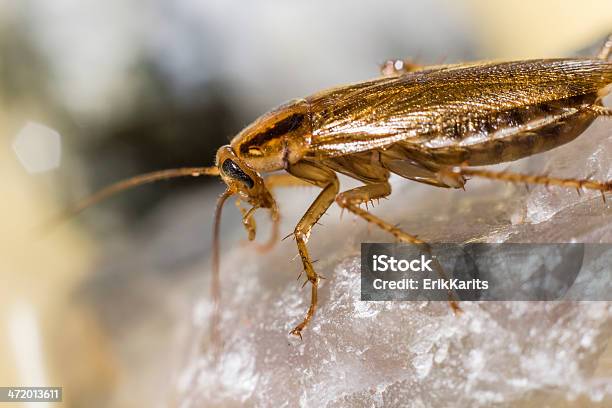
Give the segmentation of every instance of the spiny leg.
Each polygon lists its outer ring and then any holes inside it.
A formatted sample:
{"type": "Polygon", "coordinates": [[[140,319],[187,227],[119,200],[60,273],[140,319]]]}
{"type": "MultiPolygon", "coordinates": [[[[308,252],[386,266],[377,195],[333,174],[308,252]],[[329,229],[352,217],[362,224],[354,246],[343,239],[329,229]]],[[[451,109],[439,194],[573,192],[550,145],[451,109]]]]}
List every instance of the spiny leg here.
{"type": "Polygon", "coordinates": [[[612,109],[599,105],[586,105],[582,107],[582,110],[588,111],[598,116],[608,117],[612,116],[612,109]]]}
{"type": "Polygon", "coordinates": [[[302,338],[301,332],[306,327],[313,317],[316,311],[319,275],[314,270],[310,256],[306,245],[308,241],[312,228],[327,210],[333,202],[339,190],[339,182],[334,172],[328,169],[321,167],[309,162],[300,162],[291,166],[288,170],[292,175],[317,186],[323,189],[304,215],[297,225],[294,232],[300,257],[302,261],[304,270],[311,285],[311,300],[309,308],[303,321],[294,328],[290,333],[302,338]]]}
{"type": "Polygon", "coordinates": [[[383,198],[391,194],[391,186],[387,181],[375,183],[369,184],[352,189],[339,194],[336,198],[336,202],[341,208],[346,209],[366,220],[366,221],[374,224],[383,230],[388,232],[394,236],[400,241],[408,243],[419,244],[425,244],[425,242],[412,235],[406,233],[397,227],[393,226],[360,207],[359,204],[375,199],[383,198]]]}
{"type": "MultiPolygon", "coordinates": [[[[372,223],[396,237],[399,241],[409,243],[423,245],[425,249],[431,256],[431,249],[427,243],[410,234],[409,234],[366,211],[360,208],[359,204],[375,199],[386,197],[391,194],[391,187],[387,180],[369,184],[346,191],[340,194],[336,197],[336,201],[341,208],[346,209],[359,216],[368,222],[372,223]]],[[[461,310],[452,291],[448,291],[448,303],[456,314],[461,310]]],[[[440,264],[434,258],[434,263],[436,271],[442,278],[446,279],[446,275],[440,264]]]]}
{"type": "Polygon", "coordinates": [[[583,189],[600,191],[605,202],[605,193],[612,191],[612,181],[601,182],[585,179],[561,178],[556,178],[543,175],[533,175],[516,173],[504,171],[493,171],[481,169],[458,167],[454,167],[448,170],[448,175],[458,177],[469,176],[502,181],[519,184],[534,185],[557,186],[576,189],[579,192],[583,189]]]}

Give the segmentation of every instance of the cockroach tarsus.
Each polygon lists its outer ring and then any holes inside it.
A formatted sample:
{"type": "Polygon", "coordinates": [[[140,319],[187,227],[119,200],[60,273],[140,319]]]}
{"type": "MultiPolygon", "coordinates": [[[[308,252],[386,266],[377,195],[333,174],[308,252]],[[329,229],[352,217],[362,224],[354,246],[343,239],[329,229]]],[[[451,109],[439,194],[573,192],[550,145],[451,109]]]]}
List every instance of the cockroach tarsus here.
{"type": "MultiPolygon", "coordinates": [[[[112,185],[85,199],[68,212],[73,215],[105,198],[134,186],[177,177],[220,176],[227,187],[216,205],[214,229],[212,291],[215,307],[212,325],[215,336],[219,317],[219,240],[221,211],[226,200],[233,195],[252,206],[249,210],[241,209],[244,226],[251,241],[256,237],[256,226],[252,216],[257,208],[269,209],[273,225],[272,239],[260,249],[269,249],[278,239],[279,210],[271,192],[274,188],[307,184],[319,187],[321,191],[296,226],[293,233],[306,277],[311,286],[310,305],[303,319],[290,333],[299,336],[315,315],[320,277],[314,269],[307,245],[313,227],[333,203],[389,233],[402,242],[427,245],[422,240],[364,209],[359,205],[390,196],[391,187],[388,181],[391,173],[419,182],[445,188],[464,188],[468,176],[528,185],[534,184],[600,191],[605,202],[605,193],[612,190],[612,183],[485,170],[474,167],[512,161],[557,147],[578,137],[599,116],[612,116],[612,111],[602,105],[602,100],[612,89],[612,34],[595,58],[533,60],[497,63],[489,62],[431,66],[421,66],[405,61],[388,61],[381,69],[382,76],[372,80],[330,89],[285,104],[260,117],[236,136],[229,144],[218,149],[214,166],[165,170],[141,175],[112,185]],[[346,175],[363,183],[360,187],[341,192],[337,173],[346,175]],[[269,175],[265,178],[261,175],[278,171],[286,172],[269,175]]],[[[458,305],[451,300],[452,309],[458,310],[458,305]]]]}

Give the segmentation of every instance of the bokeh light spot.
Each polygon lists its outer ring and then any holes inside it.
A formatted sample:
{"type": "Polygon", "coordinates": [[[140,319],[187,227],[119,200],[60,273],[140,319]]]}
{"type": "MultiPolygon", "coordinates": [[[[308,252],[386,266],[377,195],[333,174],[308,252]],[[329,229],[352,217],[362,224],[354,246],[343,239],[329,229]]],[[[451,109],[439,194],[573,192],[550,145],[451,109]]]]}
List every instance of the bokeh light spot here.
{"type": "Polygon", "coordinates": [[[61,155],[61,138],[58,132],[48,127],[38,123],[32,122],[28,122],[17,134],[13,143],[13,149],[20,162],[29,173],[36,173],[49,171],[58,167],[60,163],[61,155]]]}

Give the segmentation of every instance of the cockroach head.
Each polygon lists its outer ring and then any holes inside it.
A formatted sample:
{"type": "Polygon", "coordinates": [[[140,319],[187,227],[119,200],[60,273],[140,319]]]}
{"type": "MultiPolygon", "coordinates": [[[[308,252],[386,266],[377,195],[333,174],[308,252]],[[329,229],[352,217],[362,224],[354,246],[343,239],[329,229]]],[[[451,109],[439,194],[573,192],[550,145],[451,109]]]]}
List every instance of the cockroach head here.
{"type": "Polygon", "coordinates": [[[237,135],[231,142],[231,146],[236,155],[256,171],[267,172],[284,169],[290,164],[297,162],[302,158],[311,131],[309,105],[307,101],[298,99],[284,104],[261,116],[237,135]]]}
{"type": "Polygon", "coordinates": [[[262,208],[272,208],[274,204],[273,198],[265,186],[263,179],[259,173],[252,169],[234,153],[231,147],[226,145],[221,147],[217,152],[216,163],[221,177],[228,187],[228,192],[233,195],[238,195],[240,199],[246,201],[255,207],[262,208]]]}

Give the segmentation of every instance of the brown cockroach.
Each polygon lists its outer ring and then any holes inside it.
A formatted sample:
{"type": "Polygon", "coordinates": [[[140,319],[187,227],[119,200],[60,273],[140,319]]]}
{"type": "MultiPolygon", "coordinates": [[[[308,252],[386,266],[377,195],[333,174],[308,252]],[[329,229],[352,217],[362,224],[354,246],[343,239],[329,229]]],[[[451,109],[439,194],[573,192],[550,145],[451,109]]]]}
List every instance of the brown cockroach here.
{"type": "Polygon", "coordinates": [[[310,305],[304,318],[290,333],[299,336],[315,314],[319,276],[313,267],[307,244],[312,228],[333,203],[390,233],[401,242],[424,244],[417,237],[405,232],[359,206],[364,203],[391,195],[389,177],[392,172],[408,179],[444,188],[464,188],[467,176],[516,183],[550,185],[600,191],[605,201],[605,193],[612,190],[612,183],[482,170],[474,167],[512,161],[560,146],[576,138],[599,116],[612,116],[612,110],[603,106],[601,101],[612,89],[612,34],[595,58],[547,59],[507,62],[484,62],[423,67],[401,61],[390,61],[381,68],[382,76],[372,80],[329,89],[282,105],[257,119],[217,152],[215,166],[166,170],[142,175],[111,185],[78,204],[72,214],[122,190],[154,181],[178,177],[207,175],[220,176],[228,187],[218,200],[215,214],[213,260],[213,296],[218,306],[219,282],[219,228],[222,206],[232,194],[252,206],[250,210],[242,210],[244,225],[251,239],[255,238],[254,210],[261,208],[269,209],[274,226],[271,243],[277,240],[279,212],[271,191],[274,187],[307,184],[318,186],[321,191],[299,222],[293,233],[311,291],[310,305]],[[363,183],[360,187],[341,192],[337,173],[342,173],[363,183]],[[264,178],[262,174],[284,171],[264,178]]]}

